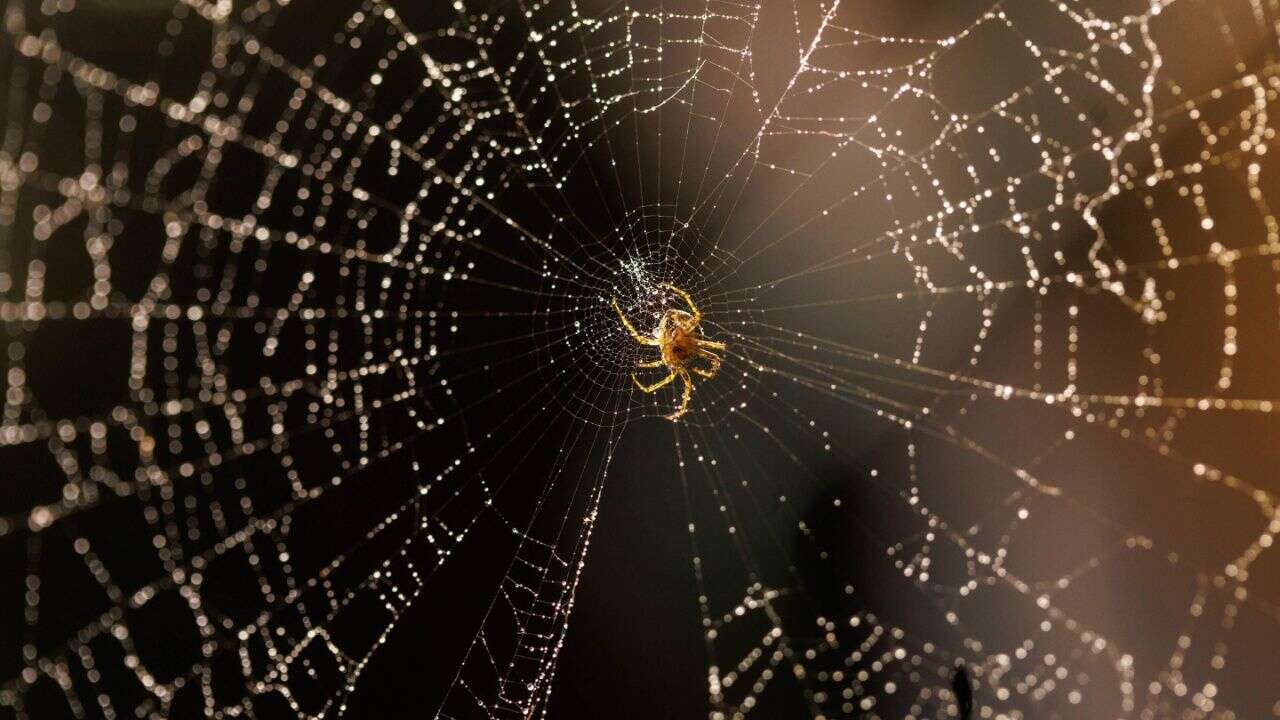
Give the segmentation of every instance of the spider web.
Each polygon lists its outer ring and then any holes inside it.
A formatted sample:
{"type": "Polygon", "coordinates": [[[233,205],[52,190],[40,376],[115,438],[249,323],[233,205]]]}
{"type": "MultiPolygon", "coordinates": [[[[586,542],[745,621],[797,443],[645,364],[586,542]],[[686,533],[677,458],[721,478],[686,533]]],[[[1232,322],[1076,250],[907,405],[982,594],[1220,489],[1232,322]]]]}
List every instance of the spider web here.
{"type": "Polygon", "coordinates": [[[1280,228],[1273,214],[1272,115],[1280,87],[1274,0],[964,3],[780,2],[404,2],[7,0],[0,60],[5,124],[0,146],[0,301],[6,386],[0,427],[1,713],[14,717],[362,717],[403,713],[397,693],[441,718],[553,717],[576,679],[562,672],[594,534],[611,522],[609,494],[673,496],[683,512],[668,529],[685,534],[696,597],[684,598],[690,641],[704,644],[709,717],[954,717],[953,666],[970,668],[980,717],[1257,717],[1280,714],[1271,655],[1280,627],[1275,466],[1280,228]],[[630,376],[656,353],[627,335],[611,305],[615,299],[643,333],[676,301],[664,284],[687,290],[704,314],[703,333],[729,347],[717,378],[696,378],[689,415],[665,424],[680,390],[640,393],[630,376]]]}

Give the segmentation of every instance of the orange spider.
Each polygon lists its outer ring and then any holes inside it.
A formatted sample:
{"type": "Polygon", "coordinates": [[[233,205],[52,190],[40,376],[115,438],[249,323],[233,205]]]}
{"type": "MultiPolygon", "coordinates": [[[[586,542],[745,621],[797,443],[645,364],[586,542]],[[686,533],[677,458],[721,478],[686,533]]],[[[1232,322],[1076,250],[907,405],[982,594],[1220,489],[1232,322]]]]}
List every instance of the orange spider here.
{"type": "Polygon", "coordinates": [[[726,350],[725,343],[705,340],[697,333],[702,316],[687,292],[666,283],[663,287],[681,297],[689,307],[690,312],[669,308],[662,316],[652,336],[641,335],[630,322],[613,297],[613,306],[627,330],[640,345],[659,347],[661,356],[658,360],[636,363],[639,368],[657,368],[665,365],[671,371],[665,378],[651,385],[643,385],[633,372],[631,376],[638,389],[646,393],[653,393],[680,377],[684,386],[681,403],[675,412],[664,417],[674,422],[687,412],[693,386],[690,371],[707,379],[714,378],[721,365],[721,358],[709,350],[726,350]],[[689,365],[696,357],[705,359],[711,364],[706,368],[696,368],[689,365]]]}

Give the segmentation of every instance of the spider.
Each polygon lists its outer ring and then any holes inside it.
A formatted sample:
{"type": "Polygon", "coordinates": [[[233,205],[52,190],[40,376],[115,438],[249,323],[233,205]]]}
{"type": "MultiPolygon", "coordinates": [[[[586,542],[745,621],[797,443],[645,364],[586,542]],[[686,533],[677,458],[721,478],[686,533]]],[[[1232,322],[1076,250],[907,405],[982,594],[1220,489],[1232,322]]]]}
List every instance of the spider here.
{"type": "Polygon", "coordinates": [[[646,393],[653,393],[680,377],[684,386],[680,406],[665,418],[675,422],[687,412],[693,386],[690,372],[708,379],[715,377],[721,365],[721,358],[710,350],[726,350],[725,343],[707,340],[700,336],[698,330],[702,315],[687,292],[666,283],[662,286],[684,300],[690,310],[669,309],[663,314],[651,337],[640,334],[622,311],[615,297],[612,302],[626,330],[641,345],[658,347],[662,356],[658,360],[637,363],[638,368],[657,368],[665,365],[671,372],[663,379],[650,385],[645,385],[632,373],[632,380],[640,390],[646,393]],[[693,367],[689,365],[696,357],[709,361],[709,367],[693,367]]]}

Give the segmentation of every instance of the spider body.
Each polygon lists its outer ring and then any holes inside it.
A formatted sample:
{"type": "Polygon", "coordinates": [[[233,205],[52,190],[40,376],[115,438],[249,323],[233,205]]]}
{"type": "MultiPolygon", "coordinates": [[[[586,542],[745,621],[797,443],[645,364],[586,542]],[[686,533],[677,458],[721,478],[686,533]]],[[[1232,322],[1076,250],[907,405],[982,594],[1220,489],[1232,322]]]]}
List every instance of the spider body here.
{"type": "Polygon", "coordinates": [[[642,335],[635,329],[614,298],[613,306],[626,330],[641,345],[658,347],[660,354],[659,360],[637,363],[638,368],[656,368],[665,366],[670,372],[666,377],[650,385],[643,384],[633,372],[631,378],[642,392],[653,393],[679,378],[683,384],[681,404],[667,419],[676,421],[687,412],[693,388],[692,373],[707,379],[714,378],[721,365],[721,358],[711,351],[726,349],[725,343],[707,340],[700,335],[701,314],[689,295],[684,291],[672,285],[662,286],[681,297],[690,310],[669,309],[664,313],[652,335],[642,335]],[[695,360],[706,361],[705,367],[692,366],[695,360]]]}
{"type": "Polygon", "coordinates": [[[696,337],[696,326],[692,326],[692,317],[687,313],[677,310],[670,310],[663,317],[654,335],[660,342],[660,347],[663,363],[670,367],[682,366],[690,359],[696,356],[698,351],[698,341],[696,337]]]}

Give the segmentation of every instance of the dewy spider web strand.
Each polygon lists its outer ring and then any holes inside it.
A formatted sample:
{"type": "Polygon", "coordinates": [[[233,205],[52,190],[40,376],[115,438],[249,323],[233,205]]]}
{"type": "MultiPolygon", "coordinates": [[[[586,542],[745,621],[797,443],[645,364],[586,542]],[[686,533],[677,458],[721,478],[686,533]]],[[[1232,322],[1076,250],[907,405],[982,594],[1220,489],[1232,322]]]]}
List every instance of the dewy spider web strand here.
{"type": "Polygon", "coordinates": [[[1275,434],[1280,228],[1272,213],[1270,113],[1280,90],[1273,0],[1024,3],[914,11],[843,2],[374,2],[147,2],[125,9],[94,0],[4,3],[5,132],[0,145],[0,315],[6,362],[0,466],[16,469],[0,498],[0,538],[9,575],[0,710],[15,716],[335,717],[384,713],[406,636],[430,632],[423,695],[437,717],[555,717],[576,602],[594,529],[612,521],[603,499],[621,483],[677,495],[685,507],[711,717],[950,717],[954,662],[972,669],[980,717],[1253,717],[1280,713],[1264,671],[1280,622],[1273,544],[1280,527],[1268,437],[1275,434]],[[687,290],[704,313],[705,336],[728,346],[719,376],[697,385],[689,416],[664,424],[680,393],[643,395],[630,384],[636,363],[653,359],[617,322],[612,297],[643,332],[673,303],[664,283],[687,290]],[[614,460],[631,446],[670,448],[665,484],[614,460]],[[103,45],[103,26],[117,29],[122,47],[103,45]]]}

